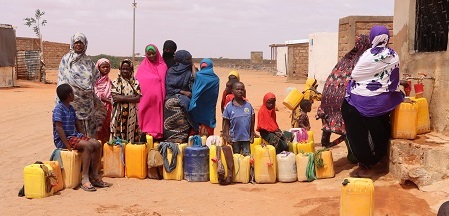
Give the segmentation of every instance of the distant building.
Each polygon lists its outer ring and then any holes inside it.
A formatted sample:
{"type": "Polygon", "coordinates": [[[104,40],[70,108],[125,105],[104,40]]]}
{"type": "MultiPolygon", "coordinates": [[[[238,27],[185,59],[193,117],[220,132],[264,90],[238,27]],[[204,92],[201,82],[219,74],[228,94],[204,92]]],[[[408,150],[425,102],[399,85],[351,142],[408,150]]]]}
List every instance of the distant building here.
{"type": "Polygon", "coordinates": [[[16,51],[15,30],[11,25],[5,24],[0,24],[0,87],[13,87],[17,78],[15,68],[16,51]]]}

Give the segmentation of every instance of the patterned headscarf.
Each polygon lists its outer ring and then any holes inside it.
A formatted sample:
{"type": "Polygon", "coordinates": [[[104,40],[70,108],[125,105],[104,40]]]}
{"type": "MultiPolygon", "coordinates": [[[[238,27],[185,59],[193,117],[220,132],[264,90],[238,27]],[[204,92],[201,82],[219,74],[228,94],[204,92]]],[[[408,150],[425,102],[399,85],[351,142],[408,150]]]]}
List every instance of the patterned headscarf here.
{"type": "Polygon", "coordinates": [[[370,32],[370,39],[372,46],[371,53],[373,54],[377,54],[381,52],[387,45],[389,40],[389,29],[384,26],[373,26],[370,32]]]}

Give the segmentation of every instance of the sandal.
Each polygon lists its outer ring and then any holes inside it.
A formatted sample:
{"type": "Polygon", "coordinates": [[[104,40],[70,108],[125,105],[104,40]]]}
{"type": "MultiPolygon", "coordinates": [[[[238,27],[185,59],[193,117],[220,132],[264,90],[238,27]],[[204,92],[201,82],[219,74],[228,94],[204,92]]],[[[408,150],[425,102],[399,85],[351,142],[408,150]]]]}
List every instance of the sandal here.
{"type": "Polygon", "coordinates": [[[92,192],[96,191],[96,189],[93,185],[93,184],[89,182],[84,182],[86,183],[81,184],[80,188],[84,190],[85,191],[92,192]],[[87,186],[84,184],[89,183],[90,186],[87,186]]]}
{"type": "Polygon", "coordinates": [[[91,183],[92,185],[99,188],[104,188],[112,186],[112,184],[110,183],[104,182],[104,181],[100,179],[101,180],[94,180],[96,181],[92,180],[91,183]]]}

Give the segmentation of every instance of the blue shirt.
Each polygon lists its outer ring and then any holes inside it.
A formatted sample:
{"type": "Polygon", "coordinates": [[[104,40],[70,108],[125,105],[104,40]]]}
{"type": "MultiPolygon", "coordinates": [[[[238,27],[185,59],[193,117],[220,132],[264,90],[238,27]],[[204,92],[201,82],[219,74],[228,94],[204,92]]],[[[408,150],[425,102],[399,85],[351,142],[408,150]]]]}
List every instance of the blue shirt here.
{"type": "Polygon", "coordinates": [[[77,121],[77,117],[76,116],[75,111],[72,105],[69,105],[69,107],[67,107],[61,102],[59,102],[55,107],[53,111],[52,122],[53,120],[53,128],[54,142],[56,147],[59,148],[66,148],[66,147],[59,136],[59,135],[56,130],[56,126],[55,122],[61,122],[62,124],[63,129],[66,136],[67,140],[71,138],[72,137],[81,137],[82,135],[83,134],[77,132],[76,130],[75,123],[77,121]]]}
{"type": "Polygon", "coordinates": [[[250,141],[250,134],[252,117],[254,114],[254,110],[250,103],[246,101],[244,105],[240,106],[235,106],[231,100],[226,106],[223,112],[223,118],[230,120],[230,129],[229,134],[232,142],[243,141],[250,141]]]}

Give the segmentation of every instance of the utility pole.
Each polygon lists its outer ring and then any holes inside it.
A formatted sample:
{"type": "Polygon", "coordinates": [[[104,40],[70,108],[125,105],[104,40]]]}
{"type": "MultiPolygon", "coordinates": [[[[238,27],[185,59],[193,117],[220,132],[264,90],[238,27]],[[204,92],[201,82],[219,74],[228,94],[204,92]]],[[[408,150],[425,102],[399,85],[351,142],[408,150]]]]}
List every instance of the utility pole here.
{"type": "Polygon", "coordinates": [[[134,0],[132,5],[133,7],[133,44],[132,59],[133,64],[135,64],[135,10],[137,6],[137,4],[134,0]]]}

